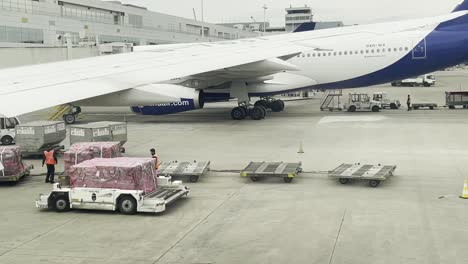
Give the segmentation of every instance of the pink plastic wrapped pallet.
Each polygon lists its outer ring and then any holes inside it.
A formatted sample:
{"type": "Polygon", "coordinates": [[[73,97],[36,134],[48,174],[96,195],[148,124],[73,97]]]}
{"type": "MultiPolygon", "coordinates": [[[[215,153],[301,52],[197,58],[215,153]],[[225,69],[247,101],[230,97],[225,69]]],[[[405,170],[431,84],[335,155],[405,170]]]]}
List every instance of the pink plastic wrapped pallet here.
{"type": "Polygon", "coordinates": [[[0,171],[0,177],[5,176],[13,176],[18,175],[22,173],[24,173],[25,169],[21,156],[20,147],[16,146],[1,146],[0,149],[0,161],[3,165],[4,169],[0,171]]]}
{"type": "Polygon", "coordinates": [[[71,187],[101,188],[105,188],[127,190],[140,190],[149,193],[155,191],[157,187],[156,173],[154,159],[150,158],[125,158],[100,159],[100,158],[92,159],[73,166],[69,169],[70,183],[71,187]]]}
{"type": "Polygon", "coordinates": [[[112,158],[121,157],[120,146],[119,142],[92,142],[90,143],[77,143],[71,146],[69,150],[64,154],[64,161],[65,171],[68,175],[71,166],[78,164],[82,162],[96,158],[112,158]]]}

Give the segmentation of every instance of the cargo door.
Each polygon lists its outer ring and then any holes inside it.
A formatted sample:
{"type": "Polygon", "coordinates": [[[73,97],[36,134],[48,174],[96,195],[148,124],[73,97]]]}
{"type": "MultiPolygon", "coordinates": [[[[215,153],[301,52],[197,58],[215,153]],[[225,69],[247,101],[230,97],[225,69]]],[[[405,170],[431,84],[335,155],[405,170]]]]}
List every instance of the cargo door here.
{"type": "Polygon", "coordinates": [[[425,37],[422,41],[418,40],[414,40],[413,42],[413,46],[412,55],[413,59],[417,60],[422,59],[426,59],[427,57],[427,48],[426,41],[425,37]]]}

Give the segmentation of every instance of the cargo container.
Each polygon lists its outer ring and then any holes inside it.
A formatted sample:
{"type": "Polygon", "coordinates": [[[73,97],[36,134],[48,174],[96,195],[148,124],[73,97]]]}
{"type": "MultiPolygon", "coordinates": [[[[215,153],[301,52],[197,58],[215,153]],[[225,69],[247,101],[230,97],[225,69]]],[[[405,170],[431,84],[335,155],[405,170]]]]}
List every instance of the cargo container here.
{"type": "Polygon", "coordinates": [[[113,122],[103,121],[101,122],[97,122],[86,124],[78,125],[74,125],[70,127],[70,146],[76,143],[85,142],[113,142],[118,141],[122,147],[126,143],[127,139],[127,124],[124,122],[113,122]]]}
{"type": "Polygon", "coordinates": [[[446,92],[446,107],[447,105],[450,109],[454,109],[457,107],[455,106],[460,106],[465,109],[468,109],[468,91],[457,91],[453,92],[446,92]]]}
{"type": "Polygon", "coordinates": [[[15,140],[16,144],[20,147],[23,154],[28,155],[40,154],[49,147],[60,148],[60,144],[66,137],[66,132],[65,123],[62,121],[35,121],[15,126],[15,133],[15,140]]]}

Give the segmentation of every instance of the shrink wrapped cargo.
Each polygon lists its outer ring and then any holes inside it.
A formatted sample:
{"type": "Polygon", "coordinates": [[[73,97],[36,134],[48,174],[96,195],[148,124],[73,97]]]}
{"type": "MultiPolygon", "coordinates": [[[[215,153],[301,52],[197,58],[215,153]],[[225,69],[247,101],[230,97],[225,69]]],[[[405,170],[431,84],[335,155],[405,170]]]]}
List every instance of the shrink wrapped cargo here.
{"type": "Polygon", "coordinates": [[[70,126],[70,144],[73,144],[81,142],[119,142],[122,146],[126,143],[127,139],[127,124],[124,122],[115,122],[104,121],[100,122],[97,122],[79,125],[70,126]]]}
{"type": "Polygon", "coordinates": [[[15,130],[16,134],[15,139],[16,145],[20,146],[23,153],[37,153],[47,149],[50,147],[59,145],[66,137],[66,132],[65,123],[62,121],[35,121],[16,126],[15,130]]]}
{"type": "Polygon", "coordinates": [[[87,142],[85,143],[77,143],[71,146],[69,150],[64,153],[64,159],[65,173],[68,174],[71,166],[78,164],[84,161],[89,160],[96,158],[112,158],[121,157],[120,147],[119,142],[87,142]]]}
{"type": "Polygon", "coordinates": [[[75,188],[79,187],[88,188],[102,188],[126,190],[138,190],[150,193],[156,190],[157,186],[156,172],[153,158],[132,158],[122,157],[120,158],[106,159],[98,158],[86,161],[71,167],[69,171],[70,181],[70,186],[75,188]]]}
{"type": "Polygon", "coordinates": [[[18,175],[24,173],[25,169],[21,156],[20,147],[18,146],[0,146],[0,177],[11,176],[18,175]]]}

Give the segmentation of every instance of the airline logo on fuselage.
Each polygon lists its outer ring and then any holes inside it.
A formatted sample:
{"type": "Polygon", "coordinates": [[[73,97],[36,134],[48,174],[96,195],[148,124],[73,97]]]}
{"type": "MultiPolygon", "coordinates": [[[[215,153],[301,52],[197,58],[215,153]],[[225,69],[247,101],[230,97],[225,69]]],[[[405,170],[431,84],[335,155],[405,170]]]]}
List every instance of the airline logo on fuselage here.
{"type": "Polygon", "coordinates": [[[170,103],[158,104],[153,106],[159,107],[163,107],[180,106],[189,106],[191,102],[183,100],[185,101],[183,101],[170,103]]]}

